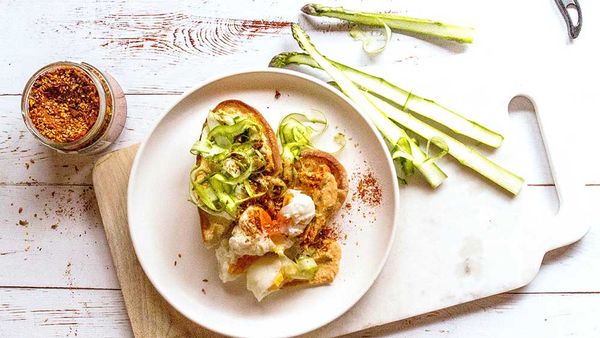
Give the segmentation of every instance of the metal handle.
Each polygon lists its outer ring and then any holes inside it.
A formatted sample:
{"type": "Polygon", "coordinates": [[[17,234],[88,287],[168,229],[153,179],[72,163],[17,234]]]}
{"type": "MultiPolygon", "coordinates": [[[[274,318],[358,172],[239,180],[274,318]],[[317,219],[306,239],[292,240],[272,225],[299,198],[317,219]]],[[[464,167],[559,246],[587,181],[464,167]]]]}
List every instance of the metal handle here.
{"type": "Polygon", "coordinates": [[[581,30],[582,24],[582,11],[580,6],[577,0],[555,0],[566,22],[569,34],[569,36],[573,39],[577,38],[581,30]],[[577,24],[574,24],[573,20],[569,14],[568,8],[574,8],[577,13],[577,24]]]}

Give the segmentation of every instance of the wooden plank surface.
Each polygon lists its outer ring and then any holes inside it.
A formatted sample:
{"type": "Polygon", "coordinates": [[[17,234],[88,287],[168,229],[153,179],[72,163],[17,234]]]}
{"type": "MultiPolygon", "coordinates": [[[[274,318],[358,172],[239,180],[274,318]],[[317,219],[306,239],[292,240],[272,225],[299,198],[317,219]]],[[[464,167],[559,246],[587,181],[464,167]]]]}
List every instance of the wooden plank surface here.
{"type": "Polygon", "coordinates": [[[0,222],[0,278],[0,286],[72,287],[95,288],[118,288],[100,217],[94,193],[91,186],[0,186],[0,204],[3,210],[0,222]]]}
{"type": "MultiPolygon", "coordinates": [[[[348,337],[401,337],[406,338],[429,337],[503,337],[514,336],[515,331],[521,333],[523,337],[597,337],[600,333],[600,325],[597,320],[597,314],[600,310],[600,294],[560,294],[504,294],[397,322],[351,335],[348,337]]],[[[27,333],[27,337],[132,337],[120,290],[109,290],[19,289],[0,289],[0,337],[21,337],[14,332],[27,333]]],[[[208,335],[205,337],[217,337],[217,335],[208,335]]]]}
{"type": "Polygon", "coordinates": [[[132,337],[127,314],[124,310],[123,300],[119,290],[90,290],[11,288],[0,288],[0,337],[7,337],[132,337]]]}
{"type": "MultiPolygon", "coordinates": [[[[263,1],[241,0],[234,5],[223,1],[180,2],[151,0],[140,2],[119,0],[42,2],[0,0],[0,22],[6,23],[0,33],[3,45],[0,60],[0,267],[0,337],[48,336],[127,337],[131,332],[91,189],[91,166],[96,157],[74,157],[56,154],[39,145],[25,130],[19,111],[20,93],[27,78],[40,66],[59,59],[84,60],[107,70],[119,80],[128,94],[129,114],[126,127],[115,147],[139,142],[159,115],[184,91],[210,76],[251,66],[264,66],[272,55],[282,50],[296,49],[286,26],[288,22],[300,20],[310,31],[328,33],[311,35],[327,54],[360,66],[376,62],[415,62],[433,56],[450,56],[482,46],[515,50],[536,41],[536,46],[568,44],[555,36],[564,36],[563,22],[552,2],[535,0],[519,4],[520,10],[514,10],[511,1],[494,3],[471,0],[459,0],[448,3],[432,0],[343,1],[346,6],[388,10],[476,25],[485,34],[485,23],[495,21],[503,25],[502,9],[508,8],[512,22],[524,23],[547,18],[544,24],[510,25],[492,39],[484,39],[465,49],[395,34],[390,48],[377,58],[366,58],[355,41],[353,49],[343,26],[336,25],[335,20],[305,20],[296,11],[305,1],[263,1]],[[17,225],[20,220],[27,221],[28,225],[17,225]]],[[[525,336],[560,336],[597,337],[600,333],[594,314],[598,313],[600,287],[600,235],[593,229],[581,242],[549,254],[536,280],[517,294],[504,295],[408,320],[364,333],[407,337],[436,336],[448,337],[513,335],[519,331],[525,336]]],[[[513,118],[520,127],[519,136],[527,147],[519,157],[532,162],[526,172],[529,181],[552,194],[550,171],[543,163],[543,147],[537,138],[531,116],[521,115],[513,118]]],[[[585,175],[595,198],[600,198],[600,157],[583,158],[585,175]]],[[[600,20],[587,19],[582,36],[571,48],[593,51],[596,41],[586,37],[596,37],[600,20]]],[[[584,6],[589,18],[600,10],[600,3],[586,2],[584,6]]]]}
{"type": "MultiPolygon", "coordinates": [[[[295,48],[294,40],[273,38],[289,35],[288,22],[301,20],[307,24],[298,11],[305,1],[238,1],[235,6],[217,1],[187,2],[146,1],[140,2],[106,1],[101,2],[69,0],[53,4],[4,1],[0,4],[0,19],[7,23],[11,16],[19,16],[0,36],[5,43],[4,51],[0,56],[0,93],[17,94],[22,91],[22,86],[34,70],[56,59],[83,59],[106,70],[116,77],[127,93],[179,93],[207,76],[213,76],[224,70],[232,71],[240,68],[266,66],[271,57],[278,51],[295,48]],[[8,37],[26,35],[32,44],[23,45],[19,40],[8,37]]],[[[418,48],[423,42],[410,37],[395,35],[393,39],[402,41],[395,54],[389,53],[391,59],[415,58],[457,52],[455,48],[445,48],[434,45],[429,48],[418,48]]],[[[427,13],[440,19],[462,22],[477,19],[466,11],[444,11],[442,6],[431,6],[435,1],[428,0],[411,6],[413,15],[427,13]]],[[[334,51],[349,41],[346,31],[335,32],[336,20],[325,21],[325,25],[315,24],[311,29],[330,30],[330,36],[315,36],[315,41],[326,40],[325,51],[334,51]]],[[[377,9],[394,9],[405,13],[407,1],[397,2],[386,0],[377,3],[362,1],[343,2],[349,6],[377,9]]],[[[465,8],[483,7],[471,0],[457,0],[454,6],[465,8]]],[[[360,58],[363,52],[357,47],[350,56],[360,58]]]]}

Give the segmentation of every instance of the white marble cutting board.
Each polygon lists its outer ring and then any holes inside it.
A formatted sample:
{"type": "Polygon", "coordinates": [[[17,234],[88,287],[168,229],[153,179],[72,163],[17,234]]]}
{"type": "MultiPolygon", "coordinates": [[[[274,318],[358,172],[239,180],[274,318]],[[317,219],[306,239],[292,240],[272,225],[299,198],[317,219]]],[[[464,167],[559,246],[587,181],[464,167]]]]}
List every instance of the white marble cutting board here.
{"type": "MultiPolygon", "coordinates": [[[[349,61],[423,96],[434,98],[440,103],[501,131],[507,137],[502,147],[495,151],[486,148],[486,153],[503,165],[523,175],[532,186],[525,186],[519,196],[513,198],[493,187],[477,175],[448,158],[441,163],[449,178],[434,192],[423,184],[400,188],[402,214],[394,246],[384,270],[372,288],[351,310],[334,322],[310,335],[318,337],[340,335],[392,322],[519,288],[531,282],[539,270],[544,254],[553,249],[573,243],[583,237],[598,216],[584,190],[585,177],[592,168],[581,164],[599,162],[580,160],[592,156],[597,127],[587,122],[586,116],[597,114],[596,103],[600,70],[597,66],[598,53],[583,52],[583,46],[592,44],[600,31],[596,22],[584,20],[582,33],[576,42],[568,40],[563,20],[552,0],[488,1],[469,2],[470,13],[480,13],[475,17],[469,16],[478,32],[474,44],[463,49],[442,44],[432,49],[431,58],[397,58],[394,51],[407,47],[396,42],[378,58],[349,61]],[[537,138],[527,136],[528,130],[519,118],[509,118],[508,103],[517,95],[528,97],[533,103],[547,153],[532,159],[521,149],[537,138]],[[541,175],[534,170],[541,166],[533,162],[547,157],[551,175],[541,175]],[[545,190],[553,188],[535,184],[556,183],[556,199],[545,190]]],[[[424,12],[455,13],[454,3],[448,2],[432,8],[423,2],[424,12]]],[[[581,0],[585,15],[594,9],[595,3],[581,0]]]]}
{"type": "Polygon", "coordinates": [[[384,270],[370,291],[350,311],[334,322],[310,335],[329,336],[352,332],[515,289],[529,283],[536,275],[546,252],[574,242],[584,236],[593,220],[588,201],[584,196],[584,176],[576,166],[583,151],[577,146],[581,128],[577,120],[569,121],[567,112],[589,109],[583,94],[560,86],[560,81],[544,75],[548,68],[543,61],[524,63],[524,68],[513,67],[511,72],[499,65],[508,61],[486,54],[471,53],[465,55],[367,68],[371,72],[383,76],[420,95],[434,97],[441,103],[501,131],[505,137],[504,145],[498,150],[479,148],[503,165],[528,178],[535,159],[521,157],[522,135],[515,137],[515,122],[509,118],[508,104],[515,95],[526,95],[534,104],[558,197],[558,207],[545,188],[537,184],[524,186],[517,198],[510,196],[451,159],[445,158],[440,162],[449,177],[435,192],[418,180],[408,187],[400,187],[401,217],[394,246],[384,270]]]}

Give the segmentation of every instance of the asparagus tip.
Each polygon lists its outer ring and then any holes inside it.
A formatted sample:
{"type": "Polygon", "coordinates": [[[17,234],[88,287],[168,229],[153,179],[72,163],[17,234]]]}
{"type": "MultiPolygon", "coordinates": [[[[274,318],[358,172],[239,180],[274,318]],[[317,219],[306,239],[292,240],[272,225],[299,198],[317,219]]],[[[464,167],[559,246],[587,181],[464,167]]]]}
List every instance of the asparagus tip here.
{"type": "Polygon", "coordinates": [[[298,34],[303,31],[299,24],[295,23],[292,23],[291,27],[292,35],[296,41],[297,39],[298,41],[298,34]]]}
{"type": "Polygon", "coordinates": [[[301,10],[304,14],[311,15],[318,15],[317,6],[319,5],[313,4],[305,4],[301,9],[301,10]]]}
{"type": "Polygon", "coordinates": [[[287,64],[287,57],[292,53],[287,52],[283,52],[274,56],[269,63],[268,67],[280,68],[284,68],[287,64]]]}

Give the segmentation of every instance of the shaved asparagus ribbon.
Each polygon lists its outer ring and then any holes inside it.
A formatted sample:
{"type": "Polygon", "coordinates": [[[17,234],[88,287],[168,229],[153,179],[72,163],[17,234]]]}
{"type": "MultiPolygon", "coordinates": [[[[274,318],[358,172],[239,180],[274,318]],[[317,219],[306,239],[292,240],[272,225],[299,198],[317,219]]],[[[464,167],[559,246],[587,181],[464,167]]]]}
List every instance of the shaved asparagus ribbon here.
{"type": "MultiPolygon", "coordinates": [[[[328,122],[323,113],[319,111],[312,111],[318,115],[313,117],[314,114],[296,113],[292,113],[285,116],[280,123],[277,132],[278,137],[282,147],[282,157],[285,162],[292,162],[299,158],[301,151],[308,148],[314,148],[312,140],[324,133],[328,127],[328,122]]],[[[343,150],[346,144],[346,139],[343,133],[339,132],[334,135],[333,140],[337,144],[337,148],[328,152],[334,154],[338,153],[343,150]]]]}
{"type": "MultiPolygon", "coordinates": [[[[352,69],[329,60],[319,53],[311,42],[308,36],[296,23],[292,27],[293,36],[299,44],[308,54],[300,54],[303,59],[310,58],[311,62],[301,63],[315,66],[323,70],[329,74],[342,92],[352,100],[362,112],[370,118],[391,146],[392,157],[396,160],[407,162],[405,169],[413,165],[421,172],[434,188],[446,177],[433,160],[441,155],[432,157],[422,152],[414,140],[409,137],[401,126],[410,130],[442,149],[441,156],[446,151],[464,165],[471,168],[514,195],[518,194],[524,182],[523,178],[500,166],[478,152],[474,149],[463,144],[452,137],[432,127],[403,110],[410,109],[411,94],[407,94],[404,102],[395,100],[397,96],[389,97],[383,94],[392,94],[398,91],[395,87],[386,81],[352,69]],[[438,184],[432,184],[432,179],[438,178],[438,184]],[[394,87],[383,90],[382,88],[390,85],[394,87]]],[[[271,60],[271,66],[279,66],[298,62],[282,61],[281,54],[271,60]]]]}
{"type": "Polygon", "coordinates": [[[257,191],[250,185],[249,180],[254,171],[262,169],[266,163],[263,155],[253,146],[260,141],[261,125],[247,118],[235,118],[225,124],[218,123],[215,113],[211,112],[207,118],[207,124],[203,129],[200,140],[194,143],[190,151],[194,155],[200,155],[209,165],[203,167],[199,164],[194,165],[190,173],[190,201],[209,214],[232,219],[237,212],[238,207],[243,203],[253,198],[263,195],[266,191],[257,191]],[[209,124],[215,125],[209,129],[209,124]]]}
{"type": "Polygon", "coordinates": [[[337,68],[333,65],[322,55],[318,51],[314,46],[305,32],[296,24],[292,24],[292,33],[299,46],[307,52],[323,70],[327,72],[340,87],[343,93],[349,97],[358,107],[362,112],[368,116],[392,148],[392,152],[394,159],[398,159],[402,158],[412,163],[421,172],[432,187],[436,187],[440,185],[447,176],[443,172],[435,163],[430,162],[426,162],[427,157],[414,141],[407,135],[405,131],[393,123],[391,123],[383,112],[376,108],[363,92],[357,87],[337,68]]]}
{"type": "MultiPolygon", "coordinates": [[[[503,143],[503,136],[496,132],[474,121],[470,120],[448,108],[441,105],[432,100],[420,96],[407,90],[401,88],[383,79],[363,72],[332,60],[326,59],[332,64],[339,69],[351,80],[357,85],[364,89],[395,102],[402,103],[403,109],[432,120],[445,126],[454,132],[465,136],[492,147],[497,148],[503,143]]],[[[291,64],[306,65],[315,68],[322,68],[308,55],[303,53],[289,52],[277,54],[270,62],[270,66],[281,68],[291,64]]]]}
{"type": "Polygon", "coordinates": [[[420,136],[437,145],[444,144],[439,147],[445,150],[462,164],[469,167],[503,188],[515,195],[519,192],[524,182],[523,178],[500,166],[474,149],[465,145],[448,135],[432,127],[411,115],[405,112],[399,107],[387,102],[368,92],[364,92],[374,105],[386,113],[390,119],[420,136]]]}
{"type": "Polygon", "coordinates": [[[455,25],[427,19],[415,18],[389,13],[380,13],[364,12],[345,9],[341,7],[330,7],[318,4],[307,4],[301,8],[303,13],[313,16],[319,16],[335,18],[358,24],[380,27],[382,22],[393,30],[404,32],[414,33],[436,37],[461,43],[471,43],[474,38],[474,28],[455,25]]]}
{"type": "Polygon", "coordinates": [[[383,21],[379,20],[384,30],[383,41],[377,40],[375,36],[373,36],[371,32],[367,32],[363,31],[359,25],[353,26],[349,33],[353,39],[358,40],[362,42],[362,47],[365,52],[370,55],[378,54],[384,50],[389,42],[390,41],[392,32],[389,26],[383,21]]]}

